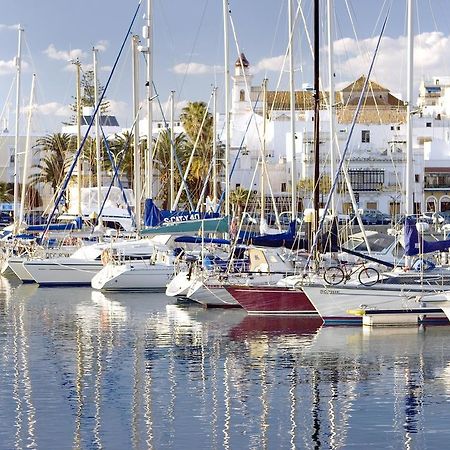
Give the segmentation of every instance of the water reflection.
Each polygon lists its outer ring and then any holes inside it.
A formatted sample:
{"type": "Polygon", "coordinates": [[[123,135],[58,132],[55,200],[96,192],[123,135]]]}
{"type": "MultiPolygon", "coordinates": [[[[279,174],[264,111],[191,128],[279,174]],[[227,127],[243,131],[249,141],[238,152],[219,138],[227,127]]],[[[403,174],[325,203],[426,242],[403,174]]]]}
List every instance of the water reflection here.
{"type": "Polygon", "coordinates": [[[0,448],[84,449],[121,448],[200,448],[217,449],[246,448],[339,448],[385,445],[385,435],[393,448],[421,448],[437,446],[449,433],[447,404],[450,394],[450,327],[415,328],[322,328],[320,320],[285,317],[253,317],[240,310],[206,310],[197,306],[179,305],[163,295],[149,294],[103,294],[86,289],[47,289],[12,285],[3,280],[0,284],[0,328],[2,381],[0,385],[0,448]]]}

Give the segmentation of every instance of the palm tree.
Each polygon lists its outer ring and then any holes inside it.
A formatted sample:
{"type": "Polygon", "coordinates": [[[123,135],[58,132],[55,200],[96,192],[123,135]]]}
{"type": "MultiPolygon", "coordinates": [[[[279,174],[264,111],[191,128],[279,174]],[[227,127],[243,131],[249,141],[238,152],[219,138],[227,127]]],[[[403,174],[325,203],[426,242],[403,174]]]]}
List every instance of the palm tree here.
{"type": "Polygon", "coordinates": [[[13,200],[13,196],[11,188],[11,187],[10,183],[0,182],[0,202],[4,202],[7,203],[12,201],[13,200]]]}
{"type": "MultiPolygon", "coordinates": [[[[185,159],[188,160],[191,152],[196,142],[197,142],[196,150],[188,178],[188,182],[193,195],[199,195],[210,171],[210,167],[212,158],[213,137],[213,117],[207,110],[207,105],[203,102],[189,102],[183,109],[180,118],[187,135],[189,145],[185,145],[185,159]]],[[[212,180],[210,179],[208,185],[205,196],[210,193],[212,186],[212,180]]]]}
{"type": "Polygon", "coordinates": [[[252,201],[252,193],[248,190],[238,186],[235,190],[230,192],[229,199],[230,203],[233,207],[236,217],[240,218],[242,213],[242,208],[245,207],[246,203],[252,201]]]}
{"type": "MultiPolygon", "coordinates": [[[[160,184],[160,189],[158,195],[159,198],[162,202],[163,209],[168,209],[169,205],[170,178],[171,156],[171,141],[170,130],[163,130],[156,139],[154,137],[154,145],[155,151],[154,164],[159,176],[160,184]]],[[[184,150],[187,142],[186,134],[180,133],[174,137],[174,147],[176,158],[180,163],[182,165],[185,154],[184,150]]],[[[174,174],[175,182],[175,188],[181,184],[181,178],[176,161],[174,163],[175,170],[174,174]]]]}
{"type": "Polygon", "coordinates": [[[67,172],[68,166],[76,148],[76,138],[66,133],[54,133],[38,139],[35,147],[37,152],[41,153],[40,163],[31,167],[38,170],[30,176],[30,185],[45,184],[49,184],[55,193],[63,180],[67,172]]]}
{"type": "MultiPolygon", "coordinates": [[[[128,131],[126,131],[116,136],[108,144],[114,160],[117,165],[120,163],[119,172],[119,176],[123,174],[126,178],[129,186],[133,186],[134,176],[134,156],[133,149],[134,135],[128,131]]],[[[106,166],[112,168],[108,157],[106,166]]],[[[144,146],[145,142],[140,145],[144,146]]]]}

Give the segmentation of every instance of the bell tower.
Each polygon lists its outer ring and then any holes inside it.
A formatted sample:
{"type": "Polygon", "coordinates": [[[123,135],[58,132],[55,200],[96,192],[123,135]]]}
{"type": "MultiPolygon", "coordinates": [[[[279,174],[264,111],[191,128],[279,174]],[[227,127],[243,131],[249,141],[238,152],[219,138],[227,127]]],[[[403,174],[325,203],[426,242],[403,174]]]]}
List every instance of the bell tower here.
{"type": "Polygon", "coordinates": [[[250,74],[249,67],[250,65],[244,53],[241,53],[240,57],[236,60],[235,65],[234,75],[232,78],[233,82],[232,91],[232,112],[237,113],[250,110],[251,106],[250,100],[248,97],[251,90],[253,75],[250,74]],[[247,88],[246,89],[246,83],[247,81],[247,88]]]}

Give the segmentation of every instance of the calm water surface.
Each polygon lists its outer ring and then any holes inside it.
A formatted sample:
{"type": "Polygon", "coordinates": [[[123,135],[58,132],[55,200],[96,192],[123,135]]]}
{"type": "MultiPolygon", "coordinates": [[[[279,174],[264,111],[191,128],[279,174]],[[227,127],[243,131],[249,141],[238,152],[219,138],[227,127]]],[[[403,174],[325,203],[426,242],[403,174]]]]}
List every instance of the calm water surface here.
{"type": "Polygon", "coordinates": [[[38,288],[32,285],[18,285],[2,277],[0,285],[0,340],[1,344],[0,413],[0,449],[310,449],[364,448],[423,449],[448,448],[450,437],[450,327],[368,329],[321,326],[320,322],[311,319],[250,317],[240,310],[205,310],[194,305],[180,305],[161,294],[104,294],[85,288],[38,288]]]}

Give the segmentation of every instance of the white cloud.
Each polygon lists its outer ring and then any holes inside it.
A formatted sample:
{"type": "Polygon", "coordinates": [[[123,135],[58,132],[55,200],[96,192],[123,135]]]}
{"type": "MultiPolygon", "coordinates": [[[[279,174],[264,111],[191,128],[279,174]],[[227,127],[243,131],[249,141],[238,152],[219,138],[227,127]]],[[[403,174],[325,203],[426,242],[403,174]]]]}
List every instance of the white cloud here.
{"type": "Polygon", "coordinates": [[[4,24],[0,24],[0,30],[18,30],[20,25],[19,24],[9,25],[4,24]]]}
{"type": "Polygon", "coordinates": [[[13,58],[12,60],[6,61],[0,60],[0,75],[11,74],[15,72],[16,68],[15,62],[13,58]]]}
{"type": "Polygon", "coordinates": [[[94,48],[101,52],[105,51],[108,47],[109,46],[109,42],[106,40],[99,40],[94,46],[94,48]]]}
{"type": "Polygon", "coordinates": [[[280,72],[283,68],[283,62],[286,70],[287,60],[285,63],[285,59],[284,55],[279,55],[281,56],[276,56],[272,57],[264,58],[255,65],[250,67],[252,73],[256,73],[269,71],[280,72]]]}
{"type": "MultiPolygon", "coordinates": [[[[48,102],[50,103],[38,104],[33,104],[33,114],[39,114],[47,116],[51,116],[64,117],[68,118],[72,113],[70,109],[70,106],[55,102],[48,102]]],[[[24,112],[28,112],[29,106],[23,108],[24,112]]]]}
{"type": "Polygon", "coordinates": [[[80,49],[64,50],[57,50],[54,44],[50,44],[44,52],[50,59],[66,61],[72,60],[85,58],[87,54],[80,49]]]}
{"type": "MultiPolygon", "coordinates": [[[[417,92],[419,82],[423,79],[444,75],[450,72],[450,37],[441,32],[434,31],[416,35],[414,41],[414,70],[415,92],[417,92]]],[[[407,40],[403,35],[396,38],[388,37],[382,38],[379,51],[374,68],[372,78],[386,87],[393,92],[400,92],[405,98],[406,92],[407,50],[407,40]]],[[[367,73],[378,37],[357,41],[351,38],[346,38],[336,41],[334,45],[336,59],[335,64],[335,71],[338,76],[338,81],[340,86],[350,83],[363,74],[367,73]]]]}
{"type": "Polygon", "coordinates": [[[222,66],[214,65],[209,65],[198,63],[190,62],[192,63],[180,63],[175,65],[171,70],[177,74],[200,75],[218,73],[222,72],[223,74],[224,69],[222,66]]]}
{"type": "Polygon", "coordinates": [[[118,101],[110,99],[106,99],[109,103],[110,108],[109,108],[111,116],[112,115],[116,115],[114,116],[122,117],[126,116],[129,112],[129,106],[126,102],[122,101],[118,101]]]}
{"type": "MultiPolygon", "coordinates": [[[[15,59],[12,59],[7,61],[1,60],[0,61],[0,76],[3,75],[7,75],[15,73],[16,70],[15,59]]],[[[22,61],[21,65],[22,71],[26,71],[29,67],[28,63],[22,59],[22,61]]]]}

